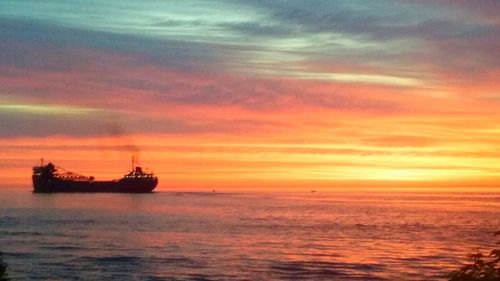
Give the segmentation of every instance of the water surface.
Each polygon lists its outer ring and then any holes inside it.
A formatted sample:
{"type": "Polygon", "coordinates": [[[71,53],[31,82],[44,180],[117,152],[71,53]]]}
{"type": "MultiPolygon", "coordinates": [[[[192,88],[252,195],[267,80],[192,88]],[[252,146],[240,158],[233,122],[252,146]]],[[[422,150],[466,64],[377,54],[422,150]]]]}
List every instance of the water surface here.
{"type": "Polygon", "coordinates": [[[500,228],[500,194],[371,193],[187,193],[159,192],[151,194],[33,194],[25,189],[0,189],[0,250],[4,252],[4,259],[9,265],[9,273],[13,280],[281,280],[295,279],[312,280],[444,280],[446,274],[462,262],[467,254],[479,249],[491,249],[494,244],[491,233],[500,228]]]}

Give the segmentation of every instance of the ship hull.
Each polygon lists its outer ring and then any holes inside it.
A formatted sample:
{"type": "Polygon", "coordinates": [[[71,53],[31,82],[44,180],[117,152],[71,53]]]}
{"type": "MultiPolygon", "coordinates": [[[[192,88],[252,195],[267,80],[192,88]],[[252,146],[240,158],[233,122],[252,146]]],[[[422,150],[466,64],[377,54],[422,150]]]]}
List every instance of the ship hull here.
{"type": "Polygon", "coordinates": [[[39,193],[59,193],[57,192],[72,193],[78,192],[87,193],[103,192],[114,193],[148,193],[154,190],[158,183],[157,178],[138,178],[122,179],[114,181],[88,181],[84,180],[80,181],[53,179],[45,179],[33,176],[33,182],[34,192],[39,193]]]}

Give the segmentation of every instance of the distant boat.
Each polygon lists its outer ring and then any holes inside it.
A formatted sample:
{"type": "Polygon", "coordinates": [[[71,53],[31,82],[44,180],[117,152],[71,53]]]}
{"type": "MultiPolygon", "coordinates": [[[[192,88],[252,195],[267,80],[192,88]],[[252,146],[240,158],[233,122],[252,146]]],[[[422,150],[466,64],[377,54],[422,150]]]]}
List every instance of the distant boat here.
{"type": "Polygon", "coordinates": [[[141,167],[136,167],[132,158],[132,171],[125,175],[119,179],[107,181],[97,181],[91,176],[85,176],[70,172],[58,167],[51,163],[43,166],[43,158],[41,165],[33,167],[33,173],[32,177],[34,192],[48,193],[59,192],[111,192],[134,193],[145,193],[152,192],[158,184],[158,178],[152,173],[147,173],[143,171],[141,167]]]}

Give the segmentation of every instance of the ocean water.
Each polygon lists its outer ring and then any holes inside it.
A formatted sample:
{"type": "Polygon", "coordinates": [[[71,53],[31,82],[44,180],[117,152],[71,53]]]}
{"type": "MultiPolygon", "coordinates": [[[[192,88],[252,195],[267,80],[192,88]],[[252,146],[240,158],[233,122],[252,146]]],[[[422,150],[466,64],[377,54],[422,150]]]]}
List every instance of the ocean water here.
{"type": "Polygon", "coordinates": [[[0,250],[9,266],[9,275],[14,280],[445,280],[446,274],[464,262],[468,253],[494,247],[493,231],[500,230],[500,194],[375,193],[190,193],[158,192],[151,194],[33,194],[26,189],[0,190],[0,250]]]}

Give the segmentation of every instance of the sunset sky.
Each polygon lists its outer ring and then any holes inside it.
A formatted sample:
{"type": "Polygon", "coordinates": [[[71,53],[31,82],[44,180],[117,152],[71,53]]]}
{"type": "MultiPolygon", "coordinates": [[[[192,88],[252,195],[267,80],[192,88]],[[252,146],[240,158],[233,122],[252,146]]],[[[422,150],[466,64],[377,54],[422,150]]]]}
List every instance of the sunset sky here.
{"type": "Polygon", "coordinates": [[[159,188],[166,190],[222,189],[275,190],[366,187],[492,188],[500,185],[500,1],[434,0],[311,1],[295,0],[125,1],[1,0],[0,8],[0,187],[29,187],[32,166],[42,157],[70,170],[104,179],[118,178],[128,171],[132,153],[140,157],[140,164],[153,170],[160,178],[159,188]]]}

